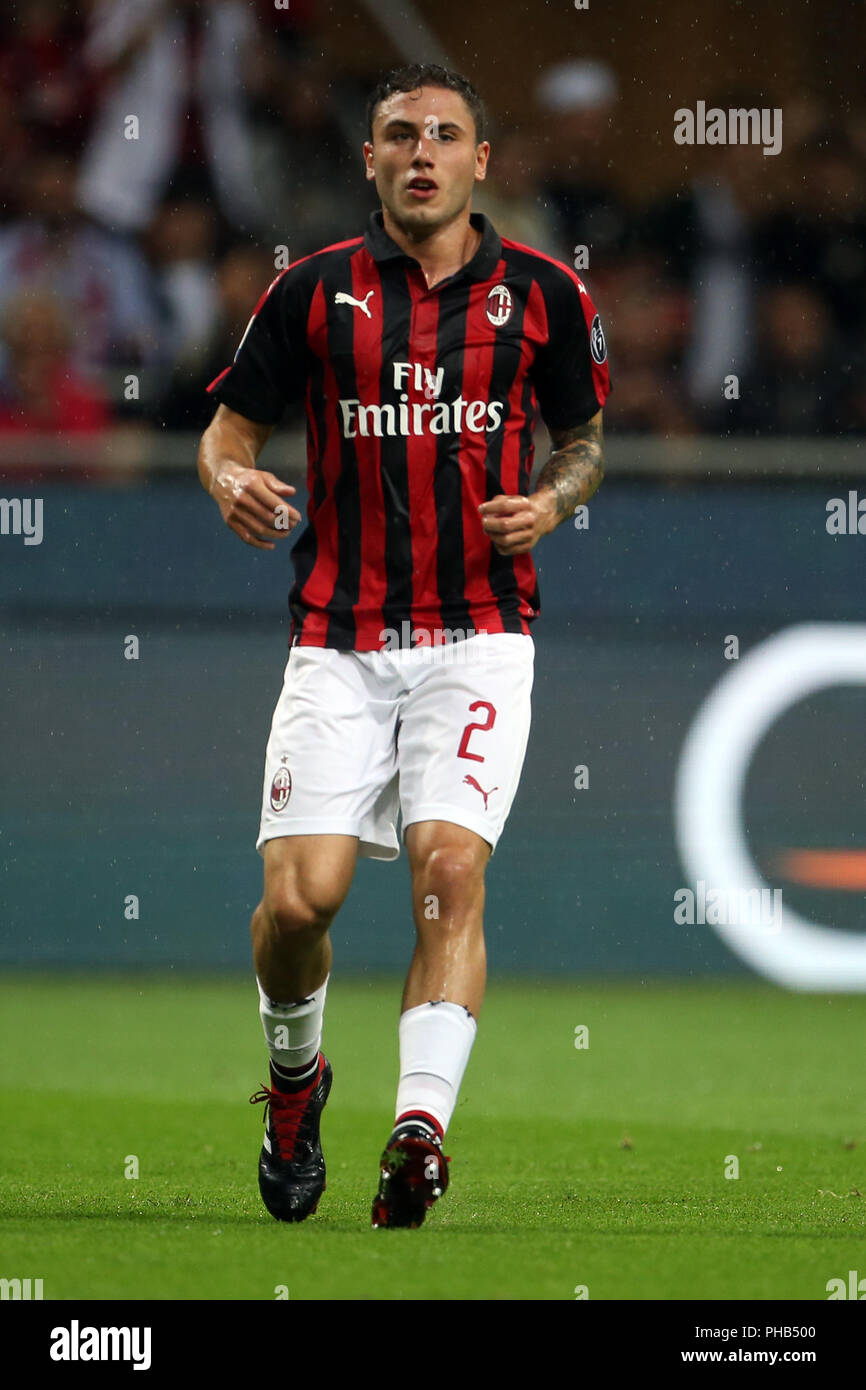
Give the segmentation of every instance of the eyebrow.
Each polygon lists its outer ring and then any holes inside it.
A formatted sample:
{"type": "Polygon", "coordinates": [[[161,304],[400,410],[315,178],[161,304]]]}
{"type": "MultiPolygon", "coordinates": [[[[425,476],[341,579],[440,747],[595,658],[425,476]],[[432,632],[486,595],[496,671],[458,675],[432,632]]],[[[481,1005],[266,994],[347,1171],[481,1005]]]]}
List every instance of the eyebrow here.
{"type": "MultiPolygon", "coordinates": [[[[385,124],[385,132],[395,127],[403,127],[414,131],[419,128],[418,123],[394,116],[388,119],[385,124]]],[[[464,129],[459,123],[452,119],[446,119],[440,120],[434,116],[432,119],[436,121],[437,128],[454,130],[462,133],[464,129]]],[[[425,128],[429,118],[425,117],[423,124],[425,128]]]]}

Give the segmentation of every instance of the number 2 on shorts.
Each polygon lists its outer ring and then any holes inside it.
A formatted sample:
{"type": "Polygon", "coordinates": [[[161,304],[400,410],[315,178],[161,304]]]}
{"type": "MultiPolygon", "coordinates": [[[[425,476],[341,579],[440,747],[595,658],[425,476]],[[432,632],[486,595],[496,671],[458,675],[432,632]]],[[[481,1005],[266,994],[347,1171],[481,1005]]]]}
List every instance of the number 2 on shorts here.
{"type": "Polygon", "coordinates": [[[490,702],[478,700],[469,705],[469,712],[481,710],[487,710],[487,718],[485,722],[473,722],[466,725],[463,731],[457,755],[458,757],[482,762],[485,760],[483,756],[469,751],[468,747],[471,734],[475,731],[484,732],[492,729],[496,716],[496,709],[490,702]]]}

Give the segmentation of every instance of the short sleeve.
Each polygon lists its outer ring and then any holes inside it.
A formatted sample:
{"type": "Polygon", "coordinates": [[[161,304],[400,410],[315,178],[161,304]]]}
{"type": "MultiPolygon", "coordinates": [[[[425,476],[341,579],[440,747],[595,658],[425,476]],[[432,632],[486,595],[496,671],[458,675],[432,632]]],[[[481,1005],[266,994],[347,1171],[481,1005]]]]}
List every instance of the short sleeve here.
{"type": "Polygon", "coordinates": [[[532,370],[532,378],[542,418],[549,429],[569,429],[584,423],[602,408],[611,390],[606,341],[600,317],[582,281],[562,266],[554,283],[548,278],[542,288],[548,320],[548,340],[538,349],[532,370]]]}
{"type": "Polygon", "coordinates": [[[306,334],[307,306],[302,281],[291,267],[273,281],[256,306],[231,364],[206,388],[214,399],[257,423],[274,425],[279,423],[287,405],[304,397],[308,371],[308,354],[306,334]]]}

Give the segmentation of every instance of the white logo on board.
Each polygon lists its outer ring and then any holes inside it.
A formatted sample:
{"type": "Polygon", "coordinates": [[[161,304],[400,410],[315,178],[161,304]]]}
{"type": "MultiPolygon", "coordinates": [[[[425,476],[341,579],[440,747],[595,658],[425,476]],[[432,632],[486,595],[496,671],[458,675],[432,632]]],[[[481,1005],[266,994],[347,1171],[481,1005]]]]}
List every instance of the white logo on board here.
{"type": "MultiPolygon", "coordinates": [[[[674,808],[679,853],[691,879],[725,885],[728,892],[747,893],[767,888],[750,849],[744,825],[742,801],[748,770],[758,745],[772,726],[790,707],[813,693],[837,685],[866,685],[866,625],[847,623],[798,624],[761,643],[724,676],[698,711],[684,745],[677,775],[674,808]]],[[[788,988],[833,991],[866,991],[866,936],[803,917],[786,904],[778,933],[756,933],[747,923],[713,922],[725,942],[757,971],[788,988]]]]}

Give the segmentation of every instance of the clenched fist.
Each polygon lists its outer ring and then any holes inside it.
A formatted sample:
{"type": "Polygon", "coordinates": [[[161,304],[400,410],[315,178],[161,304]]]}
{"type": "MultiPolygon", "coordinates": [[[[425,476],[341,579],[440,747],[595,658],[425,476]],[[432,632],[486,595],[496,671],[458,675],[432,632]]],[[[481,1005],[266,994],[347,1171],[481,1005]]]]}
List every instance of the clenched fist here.
{"type": "Polygon", "coordinates": [[[257,548],[273,550],[276,541],[287,535],[302,519],[300,513],[283,499],[296,493],[295,487],[280,480],[272,472],[226,462],[219,470],[210,489],[226,524],[248,544],[257,548]]]}
{"type": "Polygon", "coordinates": [[[509,556],[529,552],[540,538],[554,529],[558,521],[555,499],[552,492],[546,490],[527,496],[500,495],[478,506],[483,528],[499,554],[509,556]]]}

